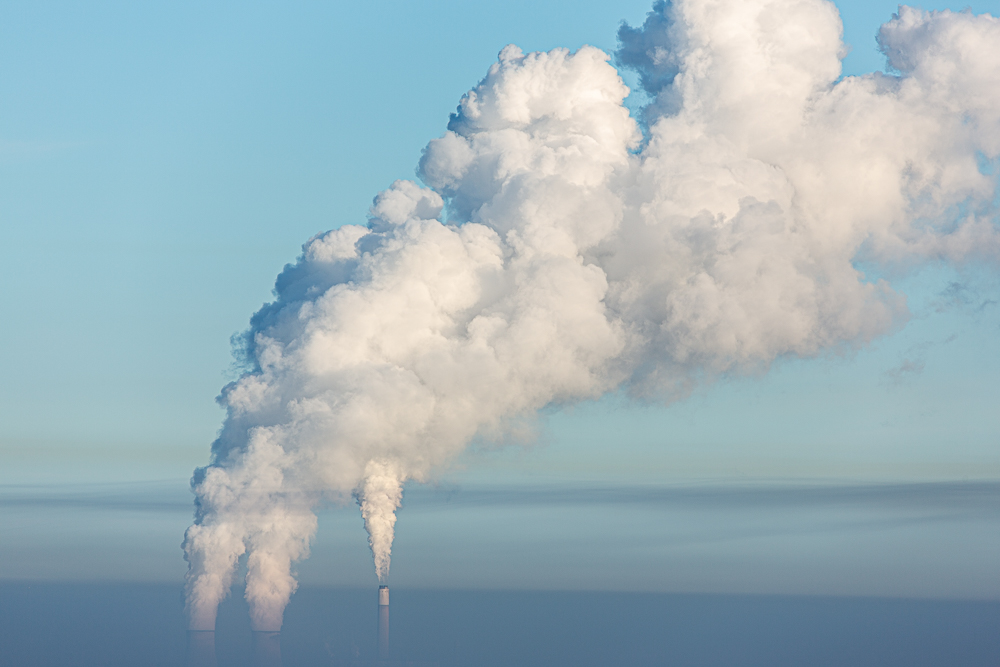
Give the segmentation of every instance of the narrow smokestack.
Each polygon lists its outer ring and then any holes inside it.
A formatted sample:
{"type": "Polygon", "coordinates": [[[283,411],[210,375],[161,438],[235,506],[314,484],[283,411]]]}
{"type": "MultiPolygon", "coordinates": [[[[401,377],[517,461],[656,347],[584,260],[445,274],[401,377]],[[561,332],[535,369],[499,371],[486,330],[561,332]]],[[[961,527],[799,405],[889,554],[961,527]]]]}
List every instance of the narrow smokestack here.
{"type": "Polygon", "coordinates": [[[379,660],[389,660],[389,590],[387,585],[382,585],[379,587],[378,598],[378,654],[379,660]]]}
{"type": "Polygon", "coordinates": [[[187,636],[186,667],[217,667],[217,662],[215,648],[215,631],[209,631],[189,630],[187,636]]]}
{"type": "Polygon", "coordinates": [[[268,631],[253,631],[253,648],[252,663],[253,667],[282,667],[280,643],[280,632],[268,631]]]}

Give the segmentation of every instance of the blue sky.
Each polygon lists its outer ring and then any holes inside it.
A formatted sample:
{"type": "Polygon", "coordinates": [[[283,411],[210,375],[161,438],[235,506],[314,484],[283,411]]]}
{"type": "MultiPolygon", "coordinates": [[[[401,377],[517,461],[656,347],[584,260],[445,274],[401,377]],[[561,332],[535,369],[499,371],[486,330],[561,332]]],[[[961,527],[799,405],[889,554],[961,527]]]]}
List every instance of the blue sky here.
{"type": "MultiPolygon", "coordinates": [[[[460,96],[477,82],[507,42],[529,51],[589,43],[611,52],[620,20],[640,24],[650,5],[632,2],[509,2],[500,7],[453,2],[283,4],[6,3],[0,21],[0,307],[0,480],[5,486],[0,578],[178,579],[184,568],[177,546],[190,517],[186,478],[204,462],[223,415],[213,399],[233,374],[229,340],[268,297],[275,276],[313,233],[363,220],[374,195],[397,178],[410,178],[425,142],[441,133],[460,96]]],[[[497,587],[632,588],[652,579],[660,589],[719,592],[822,592],[999,597],[997,515],[1000,372],[1000,299],[996,274],[975,266],[962,273],[934,265],[893,281],[909,298],[912,319],[901,330],[861,350],[814,360],[780,360],[766,376],[725,380],[669,407],[632,405],[618,396],[542,416],[538,444],[525,448],[472,451],[432,490],[413,490],[400,516],[394,578],[430,587],[479,579],[497,587]],[[924,490],[963,480],[981,481],[982,507],[958,511],[936,491],[908,523],[909,509],[859,501],[810,503],[795,495],[744,517],[740,498],[696,508],[643,501],[624,514],[618,504],[569,502],[461,504],[477,486],[564,488],[823,484],[839,486],[930,483],[924,490]],[[534,554],[523,569],[504,563],[496,544],[534,554]],[[565,545],[589,556],[563,571],[565,545]],[[940,585],[919,582],[941,570],[958,573],[940,585]],[[891,522],[892,530],[872,531],[875,519],[891,522]],[[812,554],[814,567],[788,568],[812,554]],[[730,539],[749,523],[751,537],[730,539]],[[758,562],[754,577],[740,567],[758,562]],[[434,505],[443,492],[454,502],[434,505]]],[[[324,513],[313,559],[301,567],[304,582],[367,583],[371,575],[363,530],[355,509],[324,513]]],[[[882,68],[874,33],[896,8],[893,2],[842,2],[849,75],[882,68]]],[[[997,12],[997,2],[977,2],[972,10],[997,12]]],[[[967,3],[936,3],[925,8],[963,8],[967,3]]]]}

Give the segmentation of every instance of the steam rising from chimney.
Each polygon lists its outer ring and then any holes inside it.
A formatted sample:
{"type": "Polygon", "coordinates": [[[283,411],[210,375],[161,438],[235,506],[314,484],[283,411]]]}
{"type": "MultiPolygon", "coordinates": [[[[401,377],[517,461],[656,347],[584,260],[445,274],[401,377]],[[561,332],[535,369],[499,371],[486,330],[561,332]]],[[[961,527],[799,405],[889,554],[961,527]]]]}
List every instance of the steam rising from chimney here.
{"type": "Polygon", "coordinates": [[[295,583],[291,564],[307,555],[318,503],[359,501],[380,582],[387,578],[396,513],[405,481],[424,481],[476,438],[503,438],[518,421],[545,406],[595,398],[618,389],[652,400],[671,400],[720,375],[760,371],[781,355],[815,356],[831,348],[860,345],[906,321],[906,300],[884,280],[866,277],[857,264],[898,269],[928,260],[996,262],[1000,248],[995,204],[1000,131],[1000,20],[968,13],[925,12],[905,7],[879,32],[879,43],[895,73],[839,78],[843,46],[837,8],[823,0],[681,0],[657,3],[641,28],[622,27],[617,62],[636,71],[650,101],[641,114],[645,135],[622,103],[628,91],[606,54],[592,47],[526,54],[508,45],[478,86],[464,96],[444,135],[428,144],[417,172],[425,185],[399,180],[375,198],[366,226],[346,225],[308,240],[299,259],[276,278],[275,300],[256,313],[244,338],[249,371],[221,392],[227,416],[209,465],[194,474],[197,516],[185,537],[191,629],[211,629],[239,558],[247,552],[247,593],[255,631],[277,631],[295,583]]]}
{"type": "Polygon", "coordinates": [[[390,554],[396,519],[395,511],[399,507],[402,497],[401,475],[393,471],[389,465],[377,462],[370,462],[366,469],[366,473],[359,496],[362,516],[369,536],[369,541],[379,582],[383,584],[387,581],[390,563],[390,554]]]}

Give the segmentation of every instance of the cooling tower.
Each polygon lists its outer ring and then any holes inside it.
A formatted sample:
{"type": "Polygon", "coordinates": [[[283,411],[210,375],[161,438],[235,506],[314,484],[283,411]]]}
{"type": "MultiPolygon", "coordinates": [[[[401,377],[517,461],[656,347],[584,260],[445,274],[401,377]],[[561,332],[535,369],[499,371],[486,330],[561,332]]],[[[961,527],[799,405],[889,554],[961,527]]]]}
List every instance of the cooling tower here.
{"type": "Polygon", "coordinates": [[[280,640],[280,632],[268,631],[253,631],[253,650],[252,663],[253,667],[281,667],[282,663],[281,657],[280,640]]]}
{"type": "Polygon", "coordinates": [[[189,630],[187,634],[187,646],[186,659],[185,663],[186,667],[217,667],[217,662],[215,648],[215,631],[207,631],[189,630]]]}
{"type": "Polygon", "coordinates": [[[378,593],[378,656],[379,660],[389,660],[389,590],[387,585],[380,585],[378,593]]]}

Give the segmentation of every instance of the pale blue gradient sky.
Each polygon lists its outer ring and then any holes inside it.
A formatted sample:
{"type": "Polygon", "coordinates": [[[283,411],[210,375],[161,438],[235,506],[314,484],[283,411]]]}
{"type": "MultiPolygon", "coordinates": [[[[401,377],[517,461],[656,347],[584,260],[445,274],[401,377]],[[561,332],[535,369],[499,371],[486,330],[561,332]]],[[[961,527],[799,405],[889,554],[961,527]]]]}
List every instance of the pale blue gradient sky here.
{"type": "MultiPolygon", "coordinates": [[[[650,7],[648,1],[516,2],[484,6],[458,2],[306,3],[291,8],[284,3],[3,3],[0,7],[0,332],[0,483],[4,484],[0,578],[179,579],[184,569],[177,546],[190,517],[185,479],[204,462],[222,415],[213,398],[232,375],[229,339],[269,295],[275,275],[315,232],[362,221],[373,196],[397,178],[410,178],[425,142],[443,132],[449,114],[508,42],[532,50],[589,43],[611,52],[620,20],[638,25],[650,7]]],[[[542,416],[537,444],[498,451],[477,448],[442,477],[443,488],[457,489],[458,509],[435,511],[426,492],[412,493],[401,515],[393,577],[427,586],[484,577],[468,564],[482,558],[490,586],[634,589],[657,562],[674,564],[651,578],[660,590],[859,593],[867,580],[884,593],[1000,597],[1000,580],[988,565],[1000,558],[995,488],[984,496],[985,510],[951,520],[946,506],[919,511],[937,520],[871,533],[873,516],[904,525],[908,511],[856,503],[769,505],[754,515],[763,527],[741,543],[706,537],[694,551],[668,545],[671,536],[703,523],[712,535],[734,535],[741,502],[697,511],[644,504],[624,520],[619,505],[538,505],[464,505],[463,490],[487,485],[551,487],[773,483],[875,484],[1000,479],[1000,293],[996,272],[929,267],[893,281],[908,296],[913,318],[903,329],[863,350],[812,360],[780,360],[767,376],[724,380],[673,406],[633,406],[618,396],[542,416]],[[500,562],[496,544],[520,544],[531,556],[521,568],[500,562]],[[795,554],[823,554],[816,562],[781,584],[795,554]],[[954,583],[935,589],[918,583],[942,568],[959,573],[954,583]],[[591,554],[577,567],[553,576],[561,553],[591,554]],[[738,554],[760,564],[760,575],[741,578],[738,554]]],[[[372,576],[361,521],[352,508],[324,513],[313,560],[301,567],[305,580],[363,584],[372,576]]],[[[881,69],[873,34],[897,6],[894,2],[840,2],[849,52],[845,75],[881,69]]],[[[975,2],[973,10],[998,12],[998,2],[975,2]]],[[[925,8],[963,8],[967,2],[937,2],[925,8]]]]}

